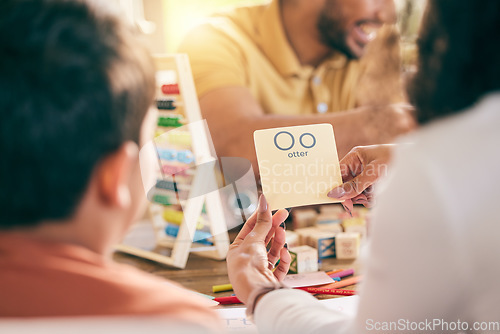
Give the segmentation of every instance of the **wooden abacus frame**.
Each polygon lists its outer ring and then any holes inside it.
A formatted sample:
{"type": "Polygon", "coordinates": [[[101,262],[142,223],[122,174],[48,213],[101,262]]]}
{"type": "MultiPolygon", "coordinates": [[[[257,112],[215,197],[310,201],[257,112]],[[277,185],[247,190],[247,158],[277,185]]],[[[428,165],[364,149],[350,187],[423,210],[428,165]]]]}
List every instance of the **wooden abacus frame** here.
{"type": "MultiPolygon", "coordinates": [[[[216,177],[212,170],[204,168],[198,168],[194,174],[189,196],[184,206],[184,215],[176,239],[164,238],[164,228],[155,222],[155,211],[150,207],[150,218],[155,234],[157,246],[172,248],[171,256],[167,256],[128,245],[122,244],[117,246],[117,250],[179,268],[185,268],[190,252],[195,251],[199,255],[220,260],[225,259],[229,246],[229,239],[226,221],[222,204],[222,199],[219,191],[213,191],[205,195],[195,196],[190,195],[200,193],[197,189],[207,189],[207,183],[211,189],[218,189],[216,177]],[[211,235],[214,236],[213,246],[192,248],[194,235],[199,217],[201,216],[204,203],[209,222],[211,235]]],[[[217,165],[217,158],[212,152],[209,142],[209,133],[202,118],[188,56],[183,54],[154,56],[157,71],[175,70],[178,78],[179,94],[182,100],[186,119],[189,123],[189,130],[191,137],[191,145],[196,165],[213,162],[217,165]]]]}

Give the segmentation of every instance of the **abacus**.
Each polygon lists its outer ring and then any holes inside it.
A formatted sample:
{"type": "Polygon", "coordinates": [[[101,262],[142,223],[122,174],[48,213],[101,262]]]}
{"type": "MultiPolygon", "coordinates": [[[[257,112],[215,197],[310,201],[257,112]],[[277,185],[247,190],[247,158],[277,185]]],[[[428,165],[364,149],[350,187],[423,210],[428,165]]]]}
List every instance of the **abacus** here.
{"type": "Polygon", "coordinates": [[[184,268],[190,252],[195,252],[201,256],[221,260],[225,258],[229,245],[228,229],[220,189],[220,174],[218,170],[218,162],[208,129],[202,119],[189,62],[187,55],[155,55],[157,88],[156,97],[156,104],[158,111],[157,129],[153,140],[148,147],[157,159],[156,180],[153,186],[145,186],[145,190],[150,201],[149,210],[149,217],[146,221],[133,227],[131,232],[125,239],[123,243],[117,246],[117,250],[179,268],[184,268]]]}

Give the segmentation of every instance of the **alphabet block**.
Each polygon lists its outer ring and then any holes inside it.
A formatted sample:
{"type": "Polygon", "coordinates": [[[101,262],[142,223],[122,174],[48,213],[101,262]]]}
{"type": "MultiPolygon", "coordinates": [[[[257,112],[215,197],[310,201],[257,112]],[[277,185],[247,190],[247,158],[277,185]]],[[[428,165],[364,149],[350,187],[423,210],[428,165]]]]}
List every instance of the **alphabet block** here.
{"type": "Polygon", "coordinates": [[[336,235],[335,247],[337,259],[355,259],[359,256],[360,238],[360,234],[352,232],[343,232],[345,233],[340,233],[336,235]]]}
{"type": "Polygon", "coordinates": [[[314,272],[318,271],[318,255],[317,250],[307,245],[290,248],[290,252],[292,259],[289,271],[291,273],[299,273],[314,272]]]}

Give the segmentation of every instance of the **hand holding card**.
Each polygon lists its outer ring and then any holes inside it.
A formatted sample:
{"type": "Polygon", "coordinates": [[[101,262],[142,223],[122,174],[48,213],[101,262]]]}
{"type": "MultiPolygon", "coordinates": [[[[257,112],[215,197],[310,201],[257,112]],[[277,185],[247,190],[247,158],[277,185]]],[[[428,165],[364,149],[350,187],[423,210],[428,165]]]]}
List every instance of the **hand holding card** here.
{"type": "Polygon", "coordinates": [[[272,210],[298,206],[328,203],[336,202],[327,196],[329,190],[342,184],[342,180],[332,124],[317,124],[311,125],[277,128],[254,131],[254,139],[263,191],[272,210]]]}

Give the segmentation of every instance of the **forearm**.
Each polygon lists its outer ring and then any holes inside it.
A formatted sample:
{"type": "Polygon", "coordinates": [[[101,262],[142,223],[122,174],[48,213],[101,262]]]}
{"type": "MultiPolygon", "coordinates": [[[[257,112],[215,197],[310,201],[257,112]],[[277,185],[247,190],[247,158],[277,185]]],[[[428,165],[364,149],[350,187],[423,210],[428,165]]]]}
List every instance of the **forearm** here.
{"type": "Polygon", "coordinates": [[[203,115],[207,121],[218,156],[242,157],[250,160],[255,169],[257,165],[253,140],[253,134],[255,130],[278,127],[326,123],[332,124],[334,128],[338,153],[341,158],[355,146],[359,146],[392,142],[396,136],[413,128],[410,113],[402,108],[391,105],[383,107],[376,107],[366,106],[346,111],[336,113],[301,115],[284,115],[266,114],[261,107],[246,88],[238,87],[228,87],[208,93],[200,99],[200,105],[203,115]]]}
{"type": "MultiPolygon", "coordinates": [[[[373,130],[373,126],[370,124],[371,114],[377,112],[374,108],[368,107],[362,107],[355,109],[339,113],[323,114],[316,114],[296,116],[270,115],[253,115],[236,117],[234,116],[225,120],[220,119],[216,121],[224,123],[223,127],[219,126],[214,138],[214,143],[219,155],[224,156],[236,156],[243,157],[249,160],[256,166],[256,162],[255,151],[253,143],[253,131],[261,129],[280,127],[326,123],[332,124],[334,128],[338,153],[340,159],[354,147],[358,146],[385,143],[393,139],[390,135],[383,137],[373,130]]],[[[214,123],[209,121],[209,124],[214,123]]]]}
{"type": "Polygon", "coordinates": [[[247,123],[249,131],[253,132],[258,129],[291,126],[315,124],[328,123],[333,125],[335,134],[336,144],[339,156],[342,157],[355,146],[374,144],[379,143],[377,139],[367,131],[367,114],[374,111],[368,107],[363,107],[343,112],[324,114],[316,114],[295,116],[267,115],[248,117],[247,123]]]}
{"type": "Polygon", "coordinates": [[[265,294],[258,302],[255,308],[254,319],[260,333],[343,333],[350,319],[349,317],[329,309],[324,306],[316,299],[306,292],[292,289],[280,289],[265,294]]]}

